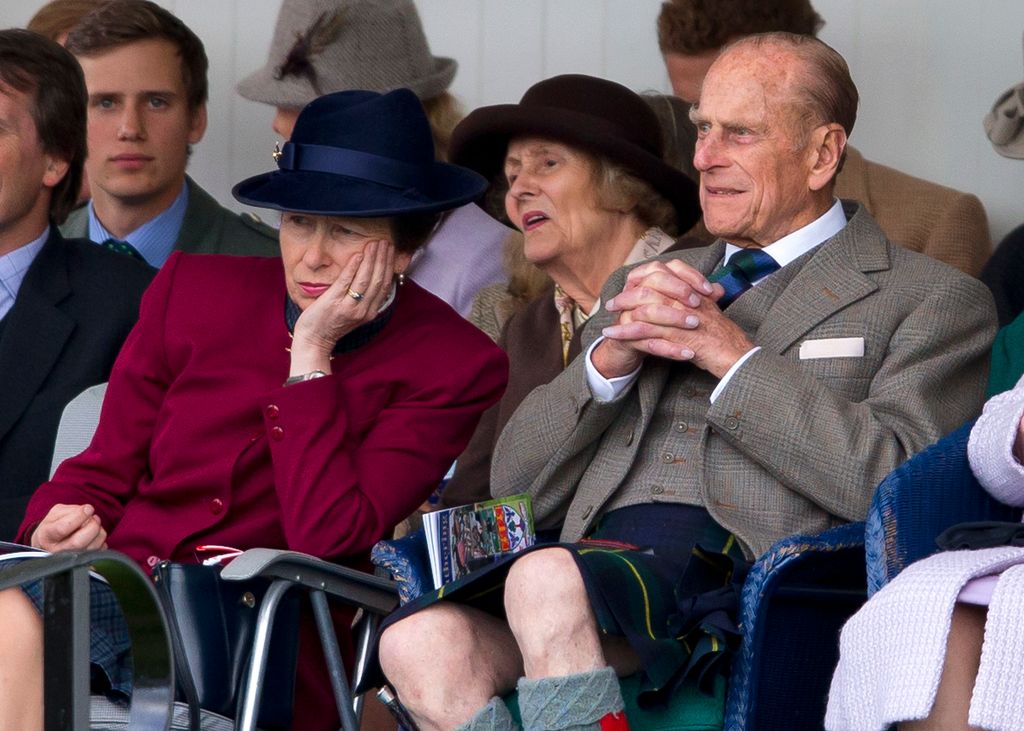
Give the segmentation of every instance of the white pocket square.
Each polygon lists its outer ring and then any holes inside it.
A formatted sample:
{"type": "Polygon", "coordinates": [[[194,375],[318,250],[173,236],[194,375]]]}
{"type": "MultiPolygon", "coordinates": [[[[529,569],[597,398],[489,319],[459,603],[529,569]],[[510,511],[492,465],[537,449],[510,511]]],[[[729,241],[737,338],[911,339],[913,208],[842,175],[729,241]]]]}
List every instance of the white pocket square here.
{"type": "Polygon", "coordinates": [[[851,357],[864,357],[864,337],[849,337],[847,338],[831,338],[811,340],[807,340],[801,343],[799,351],[800,360],[811,359],[851,357]]]}

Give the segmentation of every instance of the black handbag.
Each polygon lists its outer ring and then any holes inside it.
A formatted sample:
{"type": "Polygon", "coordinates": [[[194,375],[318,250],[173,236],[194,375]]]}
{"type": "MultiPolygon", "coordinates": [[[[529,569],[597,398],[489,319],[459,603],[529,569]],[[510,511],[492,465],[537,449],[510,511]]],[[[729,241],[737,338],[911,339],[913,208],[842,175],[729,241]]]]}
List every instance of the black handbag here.
{"type": "Polygon", "coordinates": [[[968,550],[1007,546],[1024,546],[1024,523],[1003,521],[976,521],[956,524],[943,531],[936,539],[937,546],[943,551],[960,550],[968,550]]]}
{"type": "MultiPolygon", "coordinates": [[[[248,667],[259,607],[270,584],[269,580],[227,581],[220,578],[220,567],[162,561],[153,568],[154,583],[168,616],[179,697],[189,704],[191,729],[199,730],[199,708],[237,719],[240,706],[240,688],[248,667]]],[[[288,592],[279,605],[271,636],[269,657],[256,724],[263,729],[287,728],[291,721],[296,667],[299,620],[299,592],[288,592]]]]}

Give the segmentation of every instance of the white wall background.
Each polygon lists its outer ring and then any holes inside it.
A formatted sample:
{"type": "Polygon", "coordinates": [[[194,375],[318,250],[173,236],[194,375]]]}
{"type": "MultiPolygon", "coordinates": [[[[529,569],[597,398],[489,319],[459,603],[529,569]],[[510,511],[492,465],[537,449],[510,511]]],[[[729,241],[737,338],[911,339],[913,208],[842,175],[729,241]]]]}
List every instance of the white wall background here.
{"type": "MultiPolygon", "coordinates": [[[[814,0],[815,7],[827,22],[821,37],[846,56],[861,93],[861,111],[852,140],[869,158],[979,196],[988,210],[995,241],[1024,220],[1024,162],[998,157],[984,136],[980,121],[999,93],[1024,79],[1021,39],[1024,28],[1024,1],[1014,0],[814,0]]],[[[455,58],[461,64],[452,89],[469,109],[482,104],[515,102],[533,82],[558,73],[579,72],[608,77],[638,90],[670,91],[655,39],[655,21],[661,0],[416,0],[434,53],[455,58]]],[[[205,42],[211,65],[210,126],[193,157],[190,173],[226,205],[240,209],[230,198],[230,185],[247,176],[270,169],[274,135],[270,128],[272,109],[243,99],[234,92],[235,82],[265,61],[280,0],[158,0],[192,27],[205,42]]],[[[0,0],[0,27],[24,25],[44,0],[0,0]]]]}

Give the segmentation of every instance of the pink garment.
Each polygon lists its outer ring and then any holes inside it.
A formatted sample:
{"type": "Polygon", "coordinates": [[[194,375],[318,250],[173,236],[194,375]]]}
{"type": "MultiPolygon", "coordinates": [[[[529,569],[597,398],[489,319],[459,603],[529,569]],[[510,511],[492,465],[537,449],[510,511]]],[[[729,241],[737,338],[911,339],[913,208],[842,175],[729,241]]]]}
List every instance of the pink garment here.
{"type": "Polygon", "coordinates": [[[957,602],[981,606],[987,606],[990,604],[993,592],[1001,575],[991,575],[984,577],[973,579],[966,584],[960,592],[957,598],[957,602]]]}

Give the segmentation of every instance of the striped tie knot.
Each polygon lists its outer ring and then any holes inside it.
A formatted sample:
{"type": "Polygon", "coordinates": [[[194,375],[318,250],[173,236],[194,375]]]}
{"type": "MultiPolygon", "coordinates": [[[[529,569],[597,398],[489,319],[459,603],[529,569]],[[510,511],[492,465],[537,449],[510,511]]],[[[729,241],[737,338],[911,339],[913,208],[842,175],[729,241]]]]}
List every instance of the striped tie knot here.
{"type": "Polygon", "coordinates": [[[720,267],[708,277],[711,283],[718,282],[724,287],[725,293],[718,303],[721,308],[725,308],[757,282],[780,268],[778,263],[767,253],[760,249],[743,249],[732,256],[727,263],[720,267]]]}

